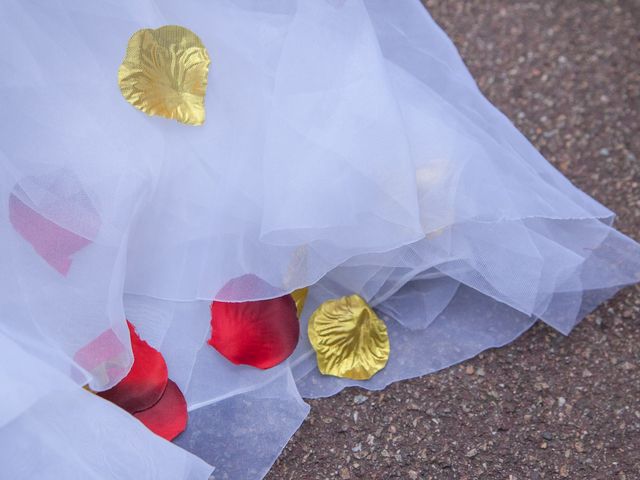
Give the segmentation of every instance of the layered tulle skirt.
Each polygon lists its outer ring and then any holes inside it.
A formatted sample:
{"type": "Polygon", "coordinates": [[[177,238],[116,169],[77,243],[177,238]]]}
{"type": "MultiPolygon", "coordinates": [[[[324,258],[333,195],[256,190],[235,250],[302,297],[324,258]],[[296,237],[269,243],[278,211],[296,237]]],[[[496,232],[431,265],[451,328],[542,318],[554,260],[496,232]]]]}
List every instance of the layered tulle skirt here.
{"type": "Polygon", "coordinates": [[[427,374],[513,340],[539,319],[567,334],[581,318],[623,286],[640,280],[640,246],[611,227],[614,214],[573,186],[483,97],[450,41],[417,1],[243,1],[48,2],[5,0],[0,7],[0,66],[0,259],[0,462],[10,478],[207,478],[214,466],[214,478],[261,478],[309,411],[302,398],[329,396],[352,384],[377,390],[397,380],[427,374]],[[196,127],[135,111],[119,91],[118,71],[134,31],[176,24],[195,32],[210,55],[204,124],[196,127]],[[268,370],[235,364],[211,346],[211,302],[243,302],[278,298],[308,286],[310,292],[300,316],[299,339],[291,356],[268,370]],[[386,366],[367,381],[320,374],[307,331],[308,319],[325,301],[357,293],[386,324],[390,348],[386,366]],[[165,358],[169,376],[185,395],[189,416],[186,430],[171,444],[147,430],[136,418],[94,394],[115,387],[130,370],[133,358],[127,321],[165,358]]]}

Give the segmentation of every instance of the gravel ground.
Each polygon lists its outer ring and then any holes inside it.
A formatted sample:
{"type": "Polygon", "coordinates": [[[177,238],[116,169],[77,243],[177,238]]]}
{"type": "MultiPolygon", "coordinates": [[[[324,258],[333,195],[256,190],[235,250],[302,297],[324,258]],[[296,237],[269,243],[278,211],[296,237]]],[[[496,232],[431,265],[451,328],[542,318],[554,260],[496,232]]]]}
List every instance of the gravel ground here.
{"type": "MultiPolygon", "coordinates": [[[[332,398],[311,401],[312,412],[268,475],[267,479],[557,479],[640,479],[640,287],[630,287],[592,314],[567,338],[540,324],[506,348],[488,351],[474,359],[432,375],[392,385],[381,393],[349,389],[332,398]]],[[[483,91],[524,132],[551,162],[581,188],[618,213],[617,227],[640,241],[640,26],[640,0],[425,0],[430,12],[455,42],[483,91]]]]}

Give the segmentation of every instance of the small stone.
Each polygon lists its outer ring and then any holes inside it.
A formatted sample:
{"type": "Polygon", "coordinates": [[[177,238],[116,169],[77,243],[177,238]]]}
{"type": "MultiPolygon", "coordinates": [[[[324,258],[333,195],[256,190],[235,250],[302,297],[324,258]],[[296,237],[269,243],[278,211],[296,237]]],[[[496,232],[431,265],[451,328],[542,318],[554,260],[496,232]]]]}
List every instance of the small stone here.
{"type": "Polygon", "coordinates": [[[475,457],[478,453],[477,449],[473,448],[467,452],[465,456],[469,458],[471,458],[475,457]]]}
{"type": "Polygon", "coordinates": [[[351,477],[349,469],[346,467],[344,467],[340,469],[340,478],[343,480],[347,480],[351,479],[351,477]]]}
{"type": "Polygon", "coordinates": [[[543,441],[540,446],[541,449],[547,449],[548,445],[547,442],[545,442],[543,441]]]}
{"type": "Polygon", "coordinates": [[[563,397],[558,397],[558,404],[561,408],[562,407],[566,404],[566,399],[563,397]]]}
{"type": "Polygon", "coordinates": [[[593,374],[587,369],[585,369],[582,373],[582,377],[584,378],[588,378],[593,376],[593,374]]]}
{"type": "Polygon", "coordinates": [[[418,478],[418,473],[412,470],[409,470],[407,473],[408,478],[411,480],[417,480],[418,478]]]}
{"type": "Polygon", "coordinates": [[[548,432],[543,432],[542,434],[542,438],[545,440],[549,441],[553,440],[553,436],[552,433],[548,432]]]}
{"type": "Polygon", "coordinates": [[[636,366],[630,362],[626,361],[625,361],[621,366],[622,369],[628,371],[632,370],[636,368],[636,366]]]}
{"type": "Polygon", "coordinates": [[[353,402],[356,404],[361,404],[367,401],[369,397],[359,394],[355,396],[354,395],[353,402]]]}
{"type": "Polygon", "coordinates": [[[465,370],[466,374],[471,375],[473,375],[475,371],[475,369],[472,365],[468,365],[465,370]]]}
{"type": "Polygon", "coordinates": [[[584,445],[581,443],[583,442],[577,442],[574,444],[575,450],[579,453],[583,453],[584,451],[584,445]]]}
{"type": "Polygon", "coordinates": [[[543,390],[547,390],[549,387],[549,385],[545,382],[535,382],[533,388],[534,386],[534,390],[538,392],[543,390]]]}
{"type": "Polygon", "coordinates": [[[484,368],[481,367],[477,369],[476,374],[476,375],[481,376],[485,376],[485,372],[484,368]]]}
{"type": "Polygon", "coordinates": [[[566,465],[562,465],[560,469],[560,477],[565,478],[567,478],[569,475],[569,470],[567,466],[566,465]]]}

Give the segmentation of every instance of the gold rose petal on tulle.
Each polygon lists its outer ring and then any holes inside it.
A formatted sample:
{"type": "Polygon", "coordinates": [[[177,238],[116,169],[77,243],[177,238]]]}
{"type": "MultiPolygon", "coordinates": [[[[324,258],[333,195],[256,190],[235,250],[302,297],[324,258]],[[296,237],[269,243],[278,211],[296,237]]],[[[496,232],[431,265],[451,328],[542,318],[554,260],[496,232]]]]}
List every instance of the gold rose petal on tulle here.
{"type": "Polygon", "coordinates": [[[364,299],[357,294],[333,300],[326,301],[311,315],[308,325],[308,333],[311,344],[316,352],[318,368],[322,374],[357,380],[366,380],[386,366],[390,351],[390,344],[386,326],[364,299]]]}
{"type": "Polygon", "coordinates": [[[129,41],[124,59],[118,71],[118,83],[123,96],[134,107],[150,115],[155,115],[176,120],[187,125],[202,125],[205,119],[204,99],[207,85],[210,59],[205,47],[197,35],[185,27],[171,25],[154,29],[143,29],[135,32],[129,41]]]}
{"type": "Polygon", "coordinates": [[[296,306],[297,314],[298,318],[300,318],[304,308],[308,294],[308,287],[298,289],[292,292],[291,295],[294,301],[296,306]]]}

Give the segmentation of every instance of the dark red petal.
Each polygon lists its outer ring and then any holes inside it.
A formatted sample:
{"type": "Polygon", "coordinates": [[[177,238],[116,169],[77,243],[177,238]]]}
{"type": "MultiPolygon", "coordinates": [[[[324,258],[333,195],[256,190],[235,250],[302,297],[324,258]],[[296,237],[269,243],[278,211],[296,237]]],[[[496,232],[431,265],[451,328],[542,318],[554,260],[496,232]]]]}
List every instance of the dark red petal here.
{"type": "Polygon", "coordinates": [[[211,315],[212,336],[208,343],[233,363],[250,365],[262,369],[271,368],[288,358],[296,347],[299,336],[299,324],[295,303],[290,294],[282,297],[266,300],[247,302],[231,303],[214,301],[211,306],[211,315]]]}
{"type": "Polygon", "coordinates": [[[157,402],[161,397],[167,385],[168,379],[167,367],[163,357],[159,352],[140,338],[131,324],[127,322],[129,328],[134,361],[131,370],[117,385],[108,390],[96,393],[102,397],[112,402],[131,413],[147,409],[157,402]]]}
{"type": "Polygon", "coordinates": [[[184,396],[178,387],[173,381],[169,380],[162,396],[156,404],[145,410],[136,413],[133,415],[153,432],[158,435],[170,441],[172,440],[185,430],[188,416],[187,409],[187,405],[184,396]]]}
{"type": "Polygon", "coordinates": [[[63,275],[68,274],[72,261],[70,256],[92,242],[87,239],[67,230],[39,214],[12,194],[9,199],[9,215],[10,221],[16,231],[27,241],[31,244],[34,249],[46,262],[63,275]]]}

